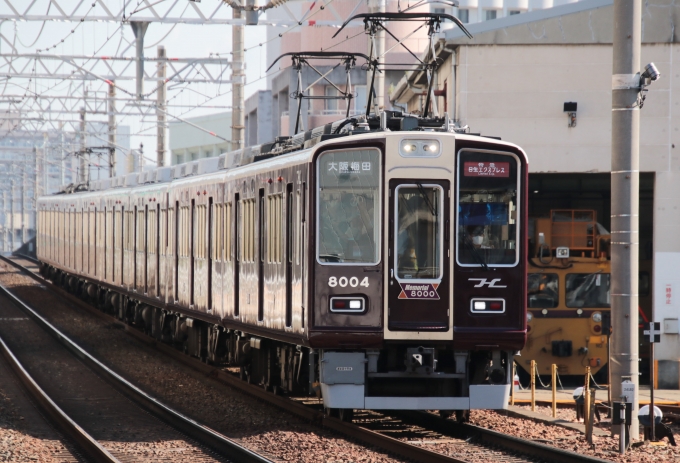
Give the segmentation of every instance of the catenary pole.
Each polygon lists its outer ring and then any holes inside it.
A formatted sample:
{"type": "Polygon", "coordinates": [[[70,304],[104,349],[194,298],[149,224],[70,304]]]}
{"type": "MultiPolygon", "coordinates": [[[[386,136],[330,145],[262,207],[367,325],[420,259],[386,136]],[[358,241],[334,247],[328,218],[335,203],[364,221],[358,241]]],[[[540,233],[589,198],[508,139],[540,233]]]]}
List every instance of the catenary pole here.
{"type": "MultiPolygon", "coordinates": [[[[157,167],[163,167],[165,164],[167,123],[166,122],[166,104],[167,92],[165,79],[166,77],[166,69],[167,65],[165,61],[159,60],[157,66],[157,75],[159,79],[159,85],[157,91],[157,167]]],[[[159,59],[166,57],[166,50],[162,44],[157,47],[157,55],[159,59]]]]}
{"type": "MultiPolygon", "coordinates": [[[[613,397],[620,397],[622,393],[621,381],[623,376],[629,376],[635,385],[630,436],[631,440],[639,439],[638,404],[638,310],[639,182],[639,116],[638,94],[640,90],[641,0],[615,0],[614,5],[612,104],[611,208],[611,268],[611,314],[612,320],[611,385],[613,397]]],[[[620,426],[612,426],[612,434],[620,433],[620,426]]]]}
{"type": "Polygon", "coordinates": [[[136,96],[138,100],[143,99],[144,62],[144,37],[149,24],[147,21],[131,21],[130,24],[133,30],[135,36],[136,54],[136,96]]]}
{"type": "Polygon", "coordinates": [[[82,107],[80,111],[80,141],[79,160],[79,164],[78,175],[79,173],[78,183],[83,184],[87,183],[88,178],[87,173],[88,169],[89,169],[87,160],[86,151],[86,122],[85,117],[86,114],[85,107],[82,107]]]}
{"type": "Polygon", "coordinates": [[[116,138],[116,94],[115,81],[108,85],[108,130],[109,152],[109,177],[115,177],[116,165],[116,146],[117,142],[116,138]]]}
{"type": "MultiPolygon", "coordinates": [[[[232,79],[234,83],[232,85],[232,125],[231,150],[235,150],[244,148],[244,73],[243,69],[244,53],[244,26],[239,24],[232,26],[232,79]]],[[[240,19],[244,16],[241,8],[232,8],[233,20],[240,19]]]]}

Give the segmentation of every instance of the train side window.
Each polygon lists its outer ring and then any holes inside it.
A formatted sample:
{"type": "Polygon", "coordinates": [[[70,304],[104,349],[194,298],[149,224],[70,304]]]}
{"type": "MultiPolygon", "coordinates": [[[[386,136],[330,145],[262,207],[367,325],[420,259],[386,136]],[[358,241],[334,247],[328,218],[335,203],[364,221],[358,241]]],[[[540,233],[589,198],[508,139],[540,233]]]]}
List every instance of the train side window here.
{"type": "Polygon", "coordinates": [[[528,273],[528,304],[529,308],[556,308],[559,304],[559,279],[558,274],[550,273],[528,273]]]}
{"type": "Polygon", "coordinates": [[[317,162],[318,187],[317,193],[317,261],[322,264],[361,265],[376,264],[380,261],[381,161],[381,152],[377,149],[356,149],[348,150],[329,151],[320,155],[317,162]]]}
{"type": "Polygon", "coordinates": [[[136,245],[139,252],[144,252],[146,248],[145,237],[145,228],[146,224],[144,218],[145,213],[144,209],[139,208],[137,212],[137,228],[136,235],[137,241],[136,245]]]}
{"type": "Polygon", "coordinates": [[[159,241],[161,245],[159,248],[159,253],[164,256],[167,255],[167,241],[168,231],[167,227],[168,213],[167,209],[160,209],[160,232],[159,241]]]}
{"type": "Polygon", "coordinates": [[[230,202],[225,205],[224,224],[224,251],[225,261],[232,261],[232,203],[230,202]]]}
{"type": "Polygon", "coordinates": [[[240,201],[242,211],[241,230],[240,237],[242,245],[240,248],[242,262],[255,262],[255,241],[256,199],[245,199],[240,201]]]}
{"type": "Polygon", "coordinates": [[[148,245],[149,254],[156,255],[156,246],[157,234],[155,233],[156,227],[156,209],[148,209],[148,245]]]}
{"type": "Polygon", "coordinates": [[[277,194],[268,196],[268,225],[267,229],[268,235],[268,263],[282,263],[282,214],[283,194],[277,194]]]}
{"type": "Polygon", "coordinates": [[[165,245],[167,255],[173,256],[175,251],[173,248],[174,236],[176,232],[175,227],[175,208],[168,208],[167,225],[167,231],[165,245]]]}
{"type": "Polygon", "coordinates": [[[214,261],[222,261],[222,254],[221,231],[222,223],[221,219],[222,209],[222,205],[213,203],[212,208],[213,225],[209,231],[211,234],[211,239],[212,245],[211,256],[214,261]]]}
{"type": "Polygon", "coordinates": [[[567,307],[580,308],[606,308],[610,307],[610,273],[599,273],[581,274],[567,274],[565,281],[566,303],[567,307]]]}

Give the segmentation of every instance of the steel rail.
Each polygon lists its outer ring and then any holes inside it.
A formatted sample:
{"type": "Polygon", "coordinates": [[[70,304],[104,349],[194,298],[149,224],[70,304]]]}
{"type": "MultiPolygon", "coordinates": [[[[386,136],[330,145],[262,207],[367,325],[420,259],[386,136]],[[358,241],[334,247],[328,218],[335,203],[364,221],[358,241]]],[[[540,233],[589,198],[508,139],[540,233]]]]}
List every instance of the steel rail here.
{"type": "Polygon", "coordinates": [[[532,457],[541,458],[552,463],[606,463],[610,461],[575,453],[571,451],[560,449],[543,444],[500,433],[492,430],[469,424],[462,424],[423,412],[400,411],[389,413],[397,417],[402,417],[425,428],[434,430],[444,435],[454,436],[469,439],[478,444],[498,447],[532,457]]]}
{"type": "MultiPolygon", "coordinates": [[[[146,393],[112,370],[101,363],[7,289],[4,285],[0,285],[0,291],[8,297],[42,328],[55,338],[73,354],[99,375],[110,383],[130,399],[181,432],[212,449],[218,451],[221,455],[239,462],[250,463],[272,463],[272,461],[242,446],[225,436],[167,406],[158,400],[146,393]]],[[[35,273],[2,255],[1,259],[7,261],[31,275],[35,273]]],[[[52,285],[47,281],[43,279],[40,283],[52,285]]]]}
{"type": "Polygon", "coordinates": [[[107,451],[103,446],[76,423],[49,397],[30,375],[9,348],[0,336],[0,349],[3,355],[29,394],[37,404],[48,416],[51,421],[75,444],[90,457],[99,462],[112,463],[119,463],[121,462],[107,451]]]}
{"type": "MultiPolygon", "coordinates": [[[[260,387],[249,384],[224,371],[198,361],[167,345],[163,344],[122,322],[116,318],[104,313],[82,300],[62,289],[14,260],[0,255],[0,260],[7,262],[79,307],[109,323],[114,323],[138,340],[147,345],[154,347],[174,360],[215,379],[246,394],[266,402],[306,420],[369,445],[377,447],[392,454],[417,462],[426,463],[467,463],[466,461],[417,447],[396,439],[326,415],[320,411],[268,392],[260,387]]],[[[29,258],[32,262],[36,262],[34,258],[29,258]]]]}
{"type": "MultiPolygon", "coordinates": [[[[231,374],[197,360],[168,345],[161,343],[110,315],[104,313],[15,261],[4,256],[0,256],[4,260],[26,273],[32,278],[99,318],[123,327],[126,332],[143,343],[159,350],[174,360],[258,399],[262,400],[321,426],[404,458],[423,463],[467,463],[467,461],[431,451],[353,424],[326,415],[320,411],[266,391],[260,387],[245,382],[231,374]]],[[[448,436],[457,436],[466,440],[472,437],[474,443],[486,446],[492,446],[520,453],[524,456],[539,458],[558,463],[608,463],[608,461],[592,457],[507,435],[472,425],[463,425],[422,412],[400,412],[387,413],[396,417],[404,416],[410,424],[414,423],[448,436]]],[[[36,259],[22,255],[21,257],[38,264],[36,259]]]]}

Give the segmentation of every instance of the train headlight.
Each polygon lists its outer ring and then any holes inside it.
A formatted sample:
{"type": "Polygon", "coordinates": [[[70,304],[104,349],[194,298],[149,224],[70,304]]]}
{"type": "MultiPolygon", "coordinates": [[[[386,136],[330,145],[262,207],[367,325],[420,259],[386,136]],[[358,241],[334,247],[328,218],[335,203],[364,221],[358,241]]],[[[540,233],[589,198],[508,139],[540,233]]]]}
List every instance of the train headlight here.
{"type": "Polygon", "coordinates": [[[600,312],[594,312],[592,316],[592,320],[597,323],[600,323],[602,320],[602,313],[600,312]]]}
{"type": "Polygon", "coordinates": [[[405,139],[400,142],[400,155],[407,157],[438,157],[441,153],[441,144],[439,140],[433,139],[405,139]]]}
{"type": "Polygon", "coordinates": [[[526,319],[527,319],[527,323],[530,323],[531,322],[533,318],[533,314],[531,312],[527,312],[526,319]]]}

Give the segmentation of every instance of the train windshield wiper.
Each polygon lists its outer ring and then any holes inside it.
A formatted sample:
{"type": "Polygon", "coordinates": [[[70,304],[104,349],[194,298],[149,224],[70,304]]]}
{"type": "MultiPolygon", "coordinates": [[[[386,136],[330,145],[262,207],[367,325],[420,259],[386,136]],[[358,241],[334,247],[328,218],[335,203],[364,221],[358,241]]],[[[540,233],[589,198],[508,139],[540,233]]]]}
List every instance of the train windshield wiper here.
{"type": "Polygon", "coordinates": [[[418,188],[421,195],[424,199],[428,208],[433,216],[436,217],[437,213],[436,209],[430,200],[430,199],[427,195],[424,188],[420,182],[416,183],[416,184],[418,188]]]}
{"type": "Polygon", "coordinates": [[[489,270],[486,260],[479,252],[472,242],[470,238],[467,234],[464,234],[464,242],[469,248],[472,252],[472,254],[477,261],[478,261],[485,271],[489,270]]]}

